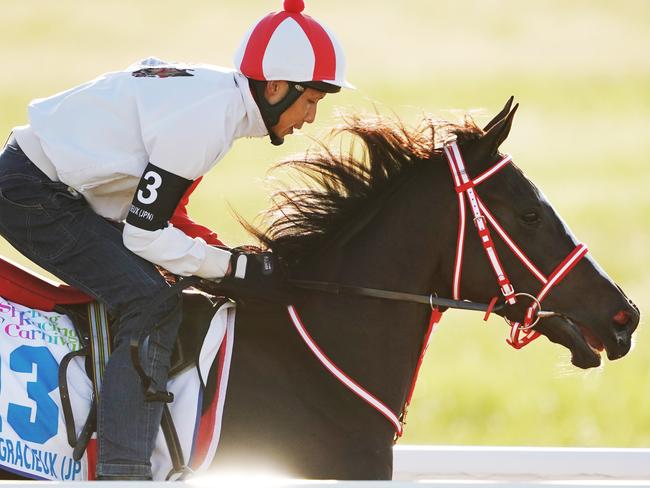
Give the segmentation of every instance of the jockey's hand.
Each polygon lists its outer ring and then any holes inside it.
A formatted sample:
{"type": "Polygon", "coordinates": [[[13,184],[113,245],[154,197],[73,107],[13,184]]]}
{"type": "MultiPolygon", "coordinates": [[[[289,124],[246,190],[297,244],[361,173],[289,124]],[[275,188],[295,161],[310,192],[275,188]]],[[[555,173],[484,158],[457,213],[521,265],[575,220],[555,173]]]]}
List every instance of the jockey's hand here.
{"type": "Polygon", "coordinates": [[[236,298],[249,298],[289,304],[290,298],[286,282],[286,271],[279,259],[271,252],[265,252],[249,247],[242,247],[229,250],[232,254],[228,271],[226,275],[216,283],[216,287],[227,295],[236,298]]]}

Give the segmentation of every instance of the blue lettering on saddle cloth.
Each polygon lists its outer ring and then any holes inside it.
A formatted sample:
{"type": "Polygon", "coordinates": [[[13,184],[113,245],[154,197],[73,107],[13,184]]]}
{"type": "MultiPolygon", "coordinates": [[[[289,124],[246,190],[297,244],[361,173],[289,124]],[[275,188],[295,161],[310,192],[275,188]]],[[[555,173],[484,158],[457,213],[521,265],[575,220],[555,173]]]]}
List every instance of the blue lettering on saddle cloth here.
{"type": "Polygon", "coordinates": [[[60,454],[36,448],[26,442],[12,440],[0,437],[0,462],[4,466],[10,467],[15,470],[23,472],[27,474],[34,474],[40,478],[66,480],[71,480],[80,479],[80,475],[82,471],[82,463],[74,460],[69,456],[60,456],[60,454]]]}
{"type": "MultiPolygon", "coordinates": [[[[61,403],[58,385],[58,370],[61,359],[67,354],[80,348],[80,343],[70,319],[64,315],[31,309],[0,298],[0,403],[0,465],[34,478],[57,480],[86,479],[88,470],[86,456],[79,462],[72,460],[72,450],[67,442],[66,430],[61,413],[61,403]]],[[[78,433],[90,407],[92,386],[86,374],[81,360],[73,360],[68,370],[68,381],[76,386],[70,392],[75,414],[76,429],[78,433]]]]}

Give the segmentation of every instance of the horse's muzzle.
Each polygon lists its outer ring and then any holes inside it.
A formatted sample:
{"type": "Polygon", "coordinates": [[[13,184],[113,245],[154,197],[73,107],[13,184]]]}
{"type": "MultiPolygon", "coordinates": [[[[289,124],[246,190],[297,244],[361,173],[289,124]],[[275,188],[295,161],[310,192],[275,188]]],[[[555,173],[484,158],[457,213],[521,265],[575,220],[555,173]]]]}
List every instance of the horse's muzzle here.
{"type": "Polygon", "coordinates": [[[614,344],[607,348],[607,353],[608,359],[613,360],[618,359],[626,355],[632,347],[632,335],[638,326],[640,319],[640,314],[638,309],[633,302],[628,300],[630,306],[620,310],[613,316],[612,321],[614,325],[614,344]]]}

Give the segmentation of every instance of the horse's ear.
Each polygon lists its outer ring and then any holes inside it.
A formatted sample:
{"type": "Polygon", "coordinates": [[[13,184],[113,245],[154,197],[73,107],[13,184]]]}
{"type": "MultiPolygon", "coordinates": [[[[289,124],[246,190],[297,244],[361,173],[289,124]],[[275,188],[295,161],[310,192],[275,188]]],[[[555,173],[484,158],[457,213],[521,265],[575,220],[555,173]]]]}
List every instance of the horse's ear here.
{"type": "Polygon", "coordinates": [[[519,105],[517,103],[512,110],[503,118],[494,125],[481,137],[480,142],[481,146],[490,154],[494,154],[498,151],[499,147],[505,140],[508,136],[512,125],[513,119],[519,105]]]}
{"type": "Polygon", "coordinates": [[[494,125],[506,116],[509,112],[511,108],[513,100],[514,100],[514,96],[511,96],[506,103],[504,107],[484,128],[484,132],[488,132],[494,125]]]}

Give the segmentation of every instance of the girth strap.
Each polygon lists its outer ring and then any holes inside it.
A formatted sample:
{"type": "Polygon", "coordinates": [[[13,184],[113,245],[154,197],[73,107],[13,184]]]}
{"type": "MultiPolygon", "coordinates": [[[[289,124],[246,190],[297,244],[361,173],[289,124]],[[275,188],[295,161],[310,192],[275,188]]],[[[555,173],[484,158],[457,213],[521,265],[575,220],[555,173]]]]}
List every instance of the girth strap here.
{"type": "Polygon", "coordinates": [[[93,382],[95,398],[99,398],[104,371],[111,352],[111,342],[108,313],[104,304],[97,302],[88,303],[88,316],[90,328],[90,334],[89,343],[91,355],[93,375],[93,382]]]}
{"type": "Polygon", "coordinates": [[[185,464],[184,457],[178,436],[168,404],[166,402],[163,406],[163,412],[161,421],[161,425],[172,463],[172,470],[167,474],[166,480],[170,479],[176,475],[180,475],[184,473],[189,469],[185,464]]]}
{"type": "Polygon", "coordinates": [[[96,429],[97,414],[96,410],[103,374],[110,355],[110,336],[108,315],[105,305],[97,302],[88,303],[88,311],[89,333],[88,344],[80,350],[69,353],[62,359],[59,369],[59,386],[64,418],[69,445],[73,448],[73,458],[78,462],[83,456],[87,445],[96,429]],[[79,436],[77,438],[74,417],[70,401],[67,378],[67,369],[72,359],[82,356],[90,356],[92,368],[93,397],[89,412],[79,436]]]}

